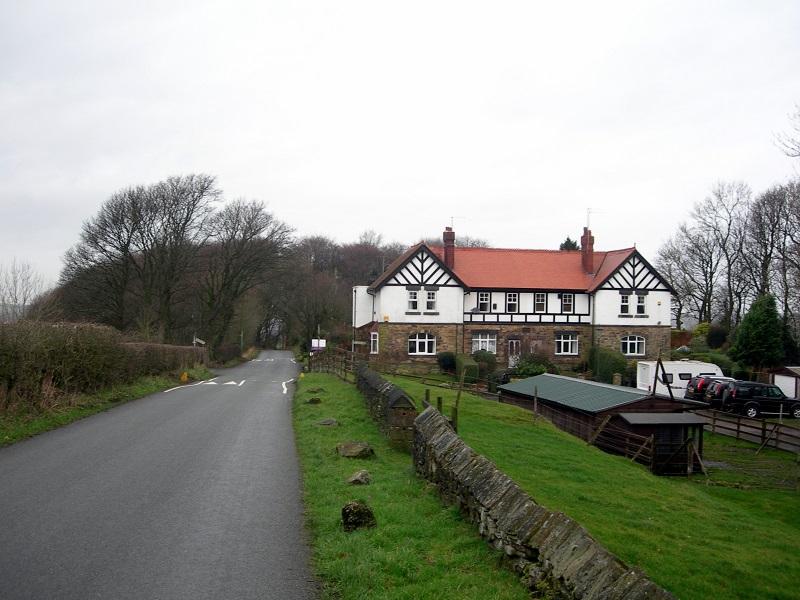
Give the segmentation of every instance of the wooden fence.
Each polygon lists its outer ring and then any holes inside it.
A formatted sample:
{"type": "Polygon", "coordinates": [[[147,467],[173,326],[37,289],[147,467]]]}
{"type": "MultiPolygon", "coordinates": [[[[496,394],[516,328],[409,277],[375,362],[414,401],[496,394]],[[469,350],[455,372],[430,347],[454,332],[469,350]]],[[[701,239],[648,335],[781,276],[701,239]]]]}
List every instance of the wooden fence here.
{"type": "Polygon", "coordinates": [[[754,419],[715,410],[699,410],[694,413],[705,418],[711,432],[755,443],[762,447],[770,447],[788,451],[800,455],[800,428],[777,423],[773,423],[762,419],[754,419]]]}

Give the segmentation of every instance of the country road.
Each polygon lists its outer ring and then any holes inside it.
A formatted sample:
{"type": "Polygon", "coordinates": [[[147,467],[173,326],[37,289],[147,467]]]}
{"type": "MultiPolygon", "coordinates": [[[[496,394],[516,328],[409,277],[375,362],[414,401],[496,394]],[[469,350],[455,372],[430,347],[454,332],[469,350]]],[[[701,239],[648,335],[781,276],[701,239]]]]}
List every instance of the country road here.
{"type": "Polygon", "coordinates": [[[303,599],[316,597],[316,587],[308,567],[309,552],[303,534],[300,479],[291,421],[292,382],[299,370],[288,352],[263,352],[258,359],[224,371],[212,381],[160,392],[0,450],[0,597],[4,600],[31,599],[196,599],[303,599]]]}

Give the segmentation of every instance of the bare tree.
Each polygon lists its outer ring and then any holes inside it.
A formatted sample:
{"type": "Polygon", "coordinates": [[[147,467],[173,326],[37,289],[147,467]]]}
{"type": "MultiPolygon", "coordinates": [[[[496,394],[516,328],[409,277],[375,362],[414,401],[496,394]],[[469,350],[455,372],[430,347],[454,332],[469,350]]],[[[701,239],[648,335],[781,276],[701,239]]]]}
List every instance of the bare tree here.
{"type": "Polygon", "coordinates": [[[285,256],[291,230],[287,225],[275,219],[260,202],[247,202],[238,200],[227,205],[210,219],[208,228],[210,238],[201,255],[200,270],[202,277],[201,293],[203,317],[202,325],[213,351],[223,340],[233,318],[237,302],[250,290],[260,283],[264,283],[269,273],[285,256]]]}
{"type": "Polygon", "coordinates": [[[795,112],[790,115],[790,132],[778,136],[778,143],[784,153],[791,158],[800,158],[800,104],[795,106],[795,112]]]}
{"type": "Polygon", "coordinates": [[[4,266],[0,263],[0,322],[15,321],[26,317],[29,306],[33,301],[43,290],[43,279],[28,262],[20,262],[13,257],[9,265],[4,266]]]}

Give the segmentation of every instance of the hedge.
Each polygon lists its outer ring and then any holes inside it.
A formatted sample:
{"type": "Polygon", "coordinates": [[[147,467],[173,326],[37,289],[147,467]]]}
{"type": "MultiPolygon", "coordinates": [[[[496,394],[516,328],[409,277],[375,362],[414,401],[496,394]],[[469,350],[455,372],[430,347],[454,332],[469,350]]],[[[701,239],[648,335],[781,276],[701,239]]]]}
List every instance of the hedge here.
{"type": "Polygon", "coordinates": [[[120,332],[108,327],[89,324],[61,323],[56,324],[22,321],[11,324],[0,324],[0,410],[19,403],[31,406],[46,406],[53,398],[66,394],[94,392],[116,383],[128,383],[141,376],[185,369],[199,363],[205,363],[205,350],[198,348],[127,342],[120,332]]]}
{"type": "Polygon", "coordinates": [[[464,383],[474,383],[478,380],[479,370],[478,364],[470,355],[460,354],[456,354],[456,374],[460,381],[462,376],[462,372],[465,371],[463,379],[464,383]]]}

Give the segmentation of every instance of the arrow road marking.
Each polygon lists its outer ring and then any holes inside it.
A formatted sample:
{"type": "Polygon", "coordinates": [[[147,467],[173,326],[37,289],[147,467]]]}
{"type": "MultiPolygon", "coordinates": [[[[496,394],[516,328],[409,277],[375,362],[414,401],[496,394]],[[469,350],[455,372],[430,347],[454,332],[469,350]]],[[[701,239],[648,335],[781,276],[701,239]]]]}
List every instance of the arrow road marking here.
{"type": "Polygon", "coordinates": [[[288,390],[288,389],[286,384],[294,382],[294,379],[290,379],[290,380],[283,382],[281,382],[283,393],[284,394],[286,394],[288,390]]]}
{"type": "Polygon", "coordinates": [[[179,386],[165,390],[164,389],[164,393],[168,393],[175,390],[205,384],[217,384],[212,380],[217,378],[216,377],[209,380],[196,382],[196,383],[180,386],[179,386]]]}

